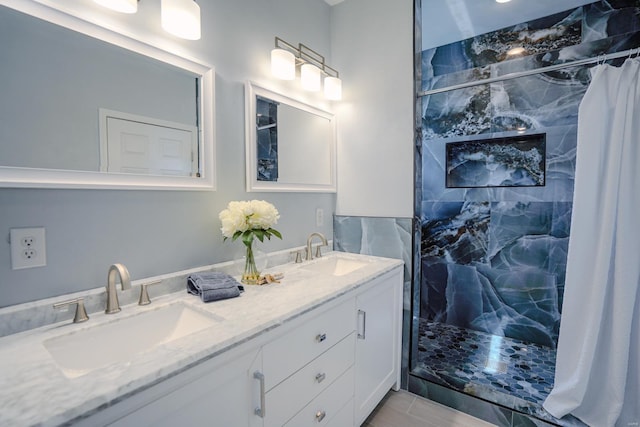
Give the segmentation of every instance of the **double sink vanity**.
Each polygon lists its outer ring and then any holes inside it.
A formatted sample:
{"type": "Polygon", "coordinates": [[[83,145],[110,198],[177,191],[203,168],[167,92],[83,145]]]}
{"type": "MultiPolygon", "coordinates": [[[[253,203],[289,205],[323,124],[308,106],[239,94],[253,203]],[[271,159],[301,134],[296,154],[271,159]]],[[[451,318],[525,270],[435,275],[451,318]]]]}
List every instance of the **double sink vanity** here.
{"type": "Polygon", "coordinates": [[[246,286],[240,297],[208,303],[182,290],[157,297],[148,305],[127,304],[118,314],[90,313],[90,320],[78,324],[67,320],[0,338],[0,399],[3,403],[0,425],[23,426],[104,426],[262,426],[359,426],[391,387],[399,388],[403,267],[399,260],[335,252],[318,259],[281,265],[268,269],[285,275],[280,282],[262,286],[246,286]]]}

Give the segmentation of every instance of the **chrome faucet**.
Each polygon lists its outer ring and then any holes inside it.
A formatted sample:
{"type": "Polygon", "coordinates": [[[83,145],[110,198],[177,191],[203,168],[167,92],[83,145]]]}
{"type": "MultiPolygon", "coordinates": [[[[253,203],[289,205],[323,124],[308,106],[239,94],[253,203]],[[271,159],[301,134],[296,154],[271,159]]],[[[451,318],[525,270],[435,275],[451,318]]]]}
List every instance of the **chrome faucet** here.
{"type": "MultiPolygon", "coordinates": [[[[328,244],[327,240],[323,234],[317,232],[313,232],[315,233],[310,234],[307,240],[306,251],[306,260],[311,260],[313,259],[312,252],[312,245],[311,245],[313,238],[317,236],[318,237],[320,238],[322,242],[322,246],[328,246],[328,244]]],[[[319,247],[316,253],[316,257],[320,257],[322,255],[321,254],[319,247]]]]}
{"type": "Polygon", "coordinates": [[[108,279],[106,287],[107,295],[107,300],[105,314],[112,314],[121,311],[119,304],[116,288],[116,275],[119,275],[122,291],[131,289],[131,284],[129,272],[125,266],[118,263],[110,266],[108,273],[108,279]]]}

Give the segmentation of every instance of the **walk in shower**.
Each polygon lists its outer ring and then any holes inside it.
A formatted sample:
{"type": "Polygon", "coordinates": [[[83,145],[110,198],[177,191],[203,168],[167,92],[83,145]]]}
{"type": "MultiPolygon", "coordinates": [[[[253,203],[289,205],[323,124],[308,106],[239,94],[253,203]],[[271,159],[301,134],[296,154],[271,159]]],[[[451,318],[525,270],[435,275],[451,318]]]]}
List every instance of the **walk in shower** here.
{"type": "Polygon", "coordinates": [[[416,13],[418,34],[422,34],[421,62],[417,64],[419,133],[416,168],[416,248],[409,378],[409,390],[474,414],[502,426],[584,426],[570,415],[558,421],[541,407],[553,386],[573,200],[578,108],[590,81],[589,67],[605,59],[616,65],[640,45],[640,0],[565,1],[536,5],[539,13],[525,22],[512,18],[481,34],[468,34],[475,28],[487,28],[476,8],[479,0],[443,2],[422,0],[416,13]],[[430,34],[438,20],[445,20],[444,13],[454,17],[452,28],[458,28],[463,36],[450,43],[432,45],[430,34]]]}

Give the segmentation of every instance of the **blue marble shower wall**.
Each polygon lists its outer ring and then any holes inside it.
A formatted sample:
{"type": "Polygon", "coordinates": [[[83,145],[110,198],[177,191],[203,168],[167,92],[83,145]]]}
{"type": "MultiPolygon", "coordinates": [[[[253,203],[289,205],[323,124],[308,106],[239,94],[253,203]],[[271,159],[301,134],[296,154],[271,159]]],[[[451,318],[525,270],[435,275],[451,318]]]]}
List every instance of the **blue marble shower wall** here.
{"type": "MultiPolygon", "coordinates": [[[[578,107],[590,81],[589,66],[570,68],[425,96],[420,99],[422,118],[421,170],[416,173],[421,240],[420,317],[426,319],[552,347],[556,345],[560,320],[572,207],[578,107]],[[545,186],[534,187],[446,188],[446,143],[524,134],[546,134],[545,186]]],[[[422,52],[422,90],[429,90],[624,50],[640,46],[640,0],[615,0],[598,2],[422,52]],[[511,56],[508,51],[517,46],[524,47],[525,54],[511,56]]],[[[497,167],[488,160],[483,167],[489,169],[497,167]]],[[[476,164],[468,173],[481,174],[476,164]]],[[[506,174],[517,172],[506,167],[506,174]]]]}

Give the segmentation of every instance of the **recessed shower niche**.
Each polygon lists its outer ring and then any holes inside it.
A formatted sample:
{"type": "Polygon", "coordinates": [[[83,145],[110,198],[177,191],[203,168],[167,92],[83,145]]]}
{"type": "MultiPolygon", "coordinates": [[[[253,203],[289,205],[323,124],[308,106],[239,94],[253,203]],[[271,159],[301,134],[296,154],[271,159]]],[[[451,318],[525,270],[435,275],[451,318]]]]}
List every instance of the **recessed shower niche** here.
{"type": "Polygon", "coordinates": [[[446,144],[446,188],[493,187],[515,187],[544,186],[545,182],[546,134],[537,134],[467,141],[446,144]]]}

